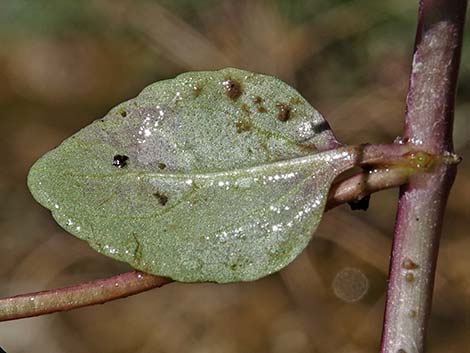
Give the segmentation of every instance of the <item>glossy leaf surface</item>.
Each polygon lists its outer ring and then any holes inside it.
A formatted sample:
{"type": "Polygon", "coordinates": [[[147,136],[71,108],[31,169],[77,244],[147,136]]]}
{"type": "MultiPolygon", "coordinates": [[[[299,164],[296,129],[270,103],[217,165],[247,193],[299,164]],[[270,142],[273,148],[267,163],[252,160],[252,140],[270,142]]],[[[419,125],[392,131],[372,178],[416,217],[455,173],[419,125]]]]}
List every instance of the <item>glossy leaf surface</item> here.
{"type": "Polygon", "coordinates": [[[352,155],[347,148],[340,148],[325,120],[293,89],[278,79],[235,69],[225,69],[220,71],[188,73],[147,87],[139,96],[112,109],[105,118],[94,122],[63,142],[59,147],[43,156],[31,169],[28,181],[31,192],[41,204],[51,210],[55,219],[64,229],[87,242],[100,253],[128,263],[136,269],[182,281],[205,281],[226,282],[254,280],[283,268],[305,248],[322,215],[330,185],[335,177],[353,164],[352,155]]]}

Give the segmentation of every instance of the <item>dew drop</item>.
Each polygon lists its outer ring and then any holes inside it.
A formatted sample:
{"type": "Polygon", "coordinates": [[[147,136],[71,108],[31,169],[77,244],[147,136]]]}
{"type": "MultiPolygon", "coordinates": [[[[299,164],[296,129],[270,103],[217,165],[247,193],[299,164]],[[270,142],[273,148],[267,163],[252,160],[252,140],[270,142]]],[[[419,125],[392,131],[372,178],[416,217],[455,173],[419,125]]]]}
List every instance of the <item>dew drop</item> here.
{"type": "Polygon", "coordinates": [[[407,143],[408,142],[408,138],[403,137],[399,136],[397,136],[394,141],[395,144],[402,144],[402,145],[407,143]]]}

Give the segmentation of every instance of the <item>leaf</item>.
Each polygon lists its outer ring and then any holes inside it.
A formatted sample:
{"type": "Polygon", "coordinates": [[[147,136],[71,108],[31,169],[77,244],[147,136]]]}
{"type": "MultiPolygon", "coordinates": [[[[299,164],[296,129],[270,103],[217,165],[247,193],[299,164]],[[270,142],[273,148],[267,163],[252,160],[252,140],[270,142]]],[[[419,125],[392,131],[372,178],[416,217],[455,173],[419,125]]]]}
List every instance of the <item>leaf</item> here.
{"type": "Polygon", "coordinates": [[[305,248],[322,215],[330,185],[338,174],[352,166],[353,162],[347,148],[333,148],[339,146],[325,120],[295,90],[276,78],[234,69],[225,69],[220,71],[187,73],[170,80],[155,83],[142,91],[139,96],[112,109],[105,118],[94,122],[71,137],[37,161],[30,171],[28,182],[31,191],[36,200],[51,211],[55,219],[65,230],[86,241],[98,252],[125,262],[142,271],[187,282],[202,281],[228,282],[254,280],[279,270],[288,264],[305,248]]]}

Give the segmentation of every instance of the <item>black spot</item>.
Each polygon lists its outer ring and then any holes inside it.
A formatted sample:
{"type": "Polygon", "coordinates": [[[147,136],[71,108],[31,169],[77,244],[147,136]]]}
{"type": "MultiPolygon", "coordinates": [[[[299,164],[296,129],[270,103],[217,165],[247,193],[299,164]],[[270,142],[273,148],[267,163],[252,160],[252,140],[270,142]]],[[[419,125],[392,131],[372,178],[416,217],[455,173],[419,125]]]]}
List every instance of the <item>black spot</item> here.
{"type": "Polygon", "coordinates": [[[261,104],[263,100],[260,96],[256,96],[255,98],[254,96],[253,102],[256,104],[261,104]]]}
{"type": "Polygon", "coordinates": [[[289,120],[290,119],[291,107],[288,105],[284,103],[277,103],[276,106],[278,109],[278,113],[277,117],[279,121],[285,122],[289,120]]]}
{"type": "Polygon", "coordinates": [[[168,197],[165,195],[159,192],[157,192],[152,195],[155,196],[160,204],[163,206],[165,206],[168,201],[168,197]]]}
{"type": "Polygon", "coordinates": [[[350,206],[351,210],[360,210],[367,211],[367,210],[369,207],[370,195],[368,195],[361,198],[361,199],[348,202],[349,206],[350,206]]]}
{"type": "Polygon", "coordinates": [[[158,168],[162,170],[166,168],[166,164],[161,162],[157,164],[158,168]]]}
{"type": "Polygon", "coordinates": [[[117,167],[118,168],[123,168],[127,166],[127,162],[129,159],[129,157],[124,155],[115,155],[113,158],[113,166],[117,167]]]}
{"type": "Polygon", "coordinates": [[[123,109],[121,109],[119,113],[122,117],[126,117],[127,115],[127,111],[123,109]]]}
{"type": "Polygon", "coordinates": [[[242,90],[241,86],[239,82],[233,79],[226,79],[223,83],[225,90],[226,95],[231,99],[233,100],[237,100],[240,96],[242,94],[242,90]]]}
{"type": "Polygon", "coordinates": [[[317,124],[313,124],[312,122],[312,130],[315,134],[319,134],[325,131],[330,129],[330,128],[329,124],[325,121],[319,123],[317,124]]]}
{"type": "Polygon", "coordinates": [[[258,112],[261,113],[265,113],[267,111],[265,107],[261,106],[258,106],[257,109],[258,112]]]}

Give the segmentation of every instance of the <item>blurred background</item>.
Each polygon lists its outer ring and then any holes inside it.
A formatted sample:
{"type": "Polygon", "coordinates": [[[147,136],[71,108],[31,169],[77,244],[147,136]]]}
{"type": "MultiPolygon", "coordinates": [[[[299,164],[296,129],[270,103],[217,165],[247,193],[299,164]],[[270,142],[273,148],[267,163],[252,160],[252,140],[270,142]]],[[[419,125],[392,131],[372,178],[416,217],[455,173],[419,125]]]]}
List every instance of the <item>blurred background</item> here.
{"type": "MultiPolygon", "coordinates": [[[[403,0],[284,0],[262,1],[169,0],[73,0],[1,0],[0,13],[0,297],[73,284],[130,270],[128,266],[95,253],[83,242],[67,234],[55,224],[47,211],[34,202],[25,185],[28,169],[36,159],[82,127],[105,115],[110,108],[132,97],[150,83],[192,70],[205,70],[231,66],[276,75],[296,88],[328,119],[339,140],[345,143],[392,142],[401,132],[417,13],[417,1],[403,0]]],[[[253,283],[226,285],[200,284],[176,284],[103,305],[58,314],[0,324],[0,344],[8,353],[35,352],[235,353],[282,352],[357,353],[376,352],[379,345],[390,247],[398,190],[388,190],[372,196],[369,212],[351,212],[346,205],[329,212],[307,250],[285,270],[253,283]]],[[[470,241],[469,232],[470,170],[470,37],[467,32],[462,61],[455,120],[455,150],[464,158],[449,201],[441,247],[429,336],[429,352],[468,352],[470,340],[470,241]]]]}

